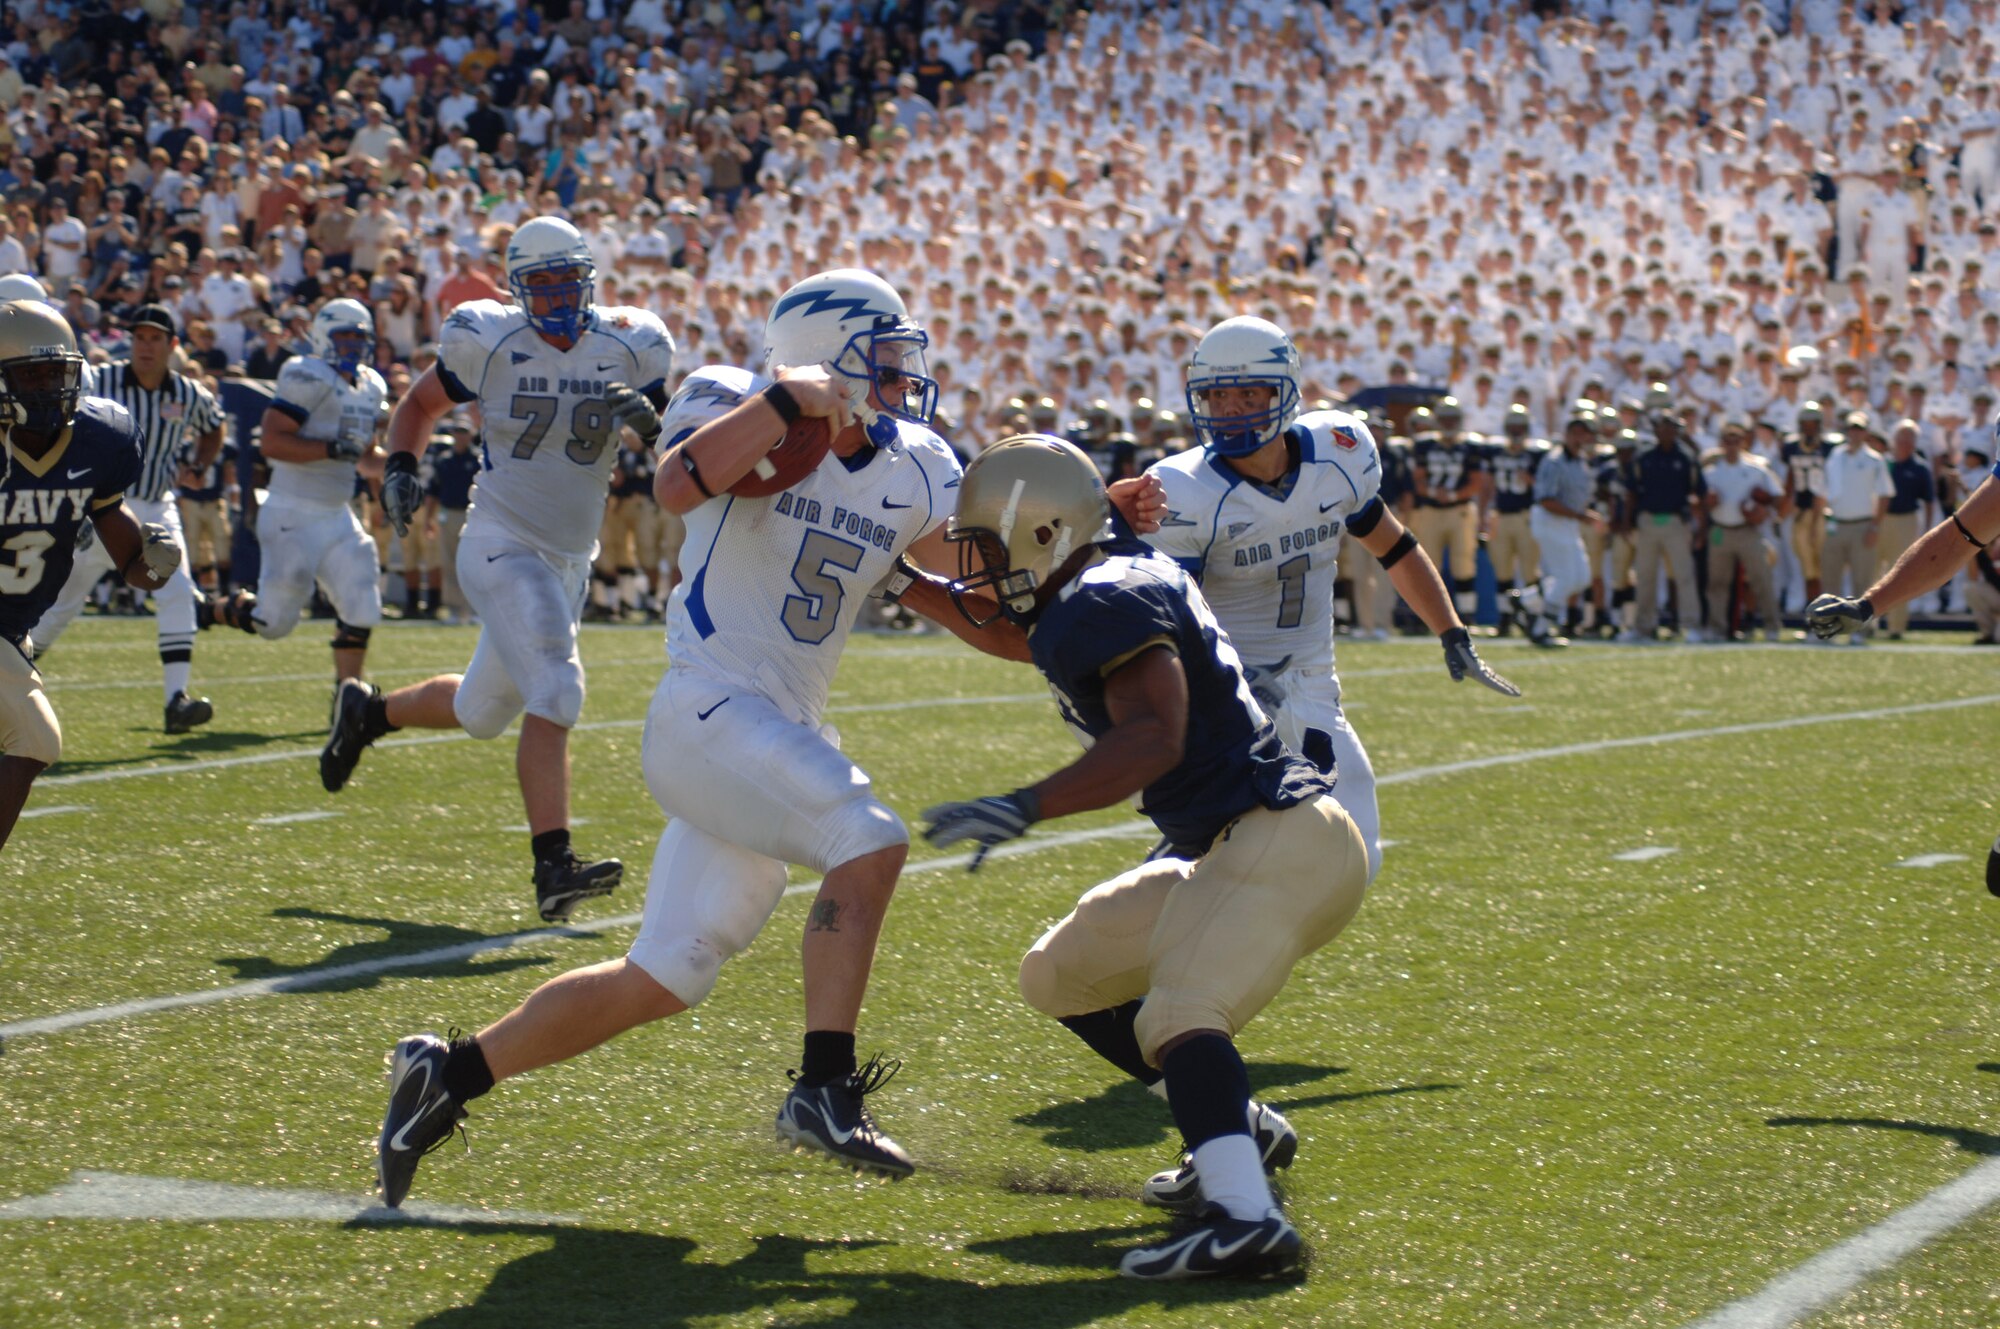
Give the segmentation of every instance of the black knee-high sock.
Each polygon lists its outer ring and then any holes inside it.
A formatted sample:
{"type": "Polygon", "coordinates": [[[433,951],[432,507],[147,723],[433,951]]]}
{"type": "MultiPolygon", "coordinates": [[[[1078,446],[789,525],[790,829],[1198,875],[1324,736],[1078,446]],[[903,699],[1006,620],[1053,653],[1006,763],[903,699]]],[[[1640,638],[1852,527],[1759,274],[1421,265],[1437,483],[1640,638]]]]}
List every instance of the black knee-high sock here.
{"type": "Polygon", "coordinates": [[[442,1085],[455,1101],[462,1103],[481,1096],[492,1088],[495,1081],[482,1051],[473,1037],[452,1038],[440,1075],[442,1085]]]}
{"type": "Polygon", "coordinates": [[[1135,1021],[1143,1001],[1136,999],[1118,1007],[1059,1019],[1061,1023],[1085,1042],[1090,1048],[1119,1069],[1150,1086],[1162,1079],[1162,1073],[1146,1063],[1135,1034],[1135,1021]]]}
{"type": "Polygon", "coordinates": [[[1221,1136],[1247,1134],[1247,1114],[1250,1092],[1247,1069],[1230,1039],[1216,1033],[1193,1038],[1175,1047],[1165,1058],[1169,1103],[1176,1122],[1190,1150],[1221,1136]]]}

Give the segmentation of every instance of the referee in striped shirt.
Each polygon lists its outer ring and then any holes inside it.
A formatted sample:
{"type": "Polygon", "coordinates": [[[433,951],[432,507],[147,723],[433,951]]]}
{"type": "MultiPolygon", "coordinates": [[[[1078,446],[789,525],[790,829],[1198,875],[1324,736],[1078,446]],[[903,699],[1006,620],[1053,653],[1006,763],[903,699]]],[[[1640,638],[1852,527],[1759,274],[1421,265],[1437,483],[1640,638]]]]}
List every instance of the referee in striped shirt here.
{"type": "MultiPolygon", "coordinates": [[[[131,360],[96,367],[85,381],[86,394],[111,399],[130,412],[144,448],[140,478],[126,498],[138,521],[159,523],[171,532],[183,555],[173,578],[155,593],[159,654],[162,662],[166,733],[185,733],[213,718],[209,700],[188,695],[195,629],[195,596],[174,490],[181,468],[204,469],[213,462],[221,447],[221,415],[215,398],[201,385],[169,368],[178,340],[174,316],[158,304],[138,308],[126,323],[131,339],[131,360]]],[[[79,555],[60,596],[31,633],[39,651],[45,651],[79,613],[91,589],[111,565],[100,544],[79,555]]]]}

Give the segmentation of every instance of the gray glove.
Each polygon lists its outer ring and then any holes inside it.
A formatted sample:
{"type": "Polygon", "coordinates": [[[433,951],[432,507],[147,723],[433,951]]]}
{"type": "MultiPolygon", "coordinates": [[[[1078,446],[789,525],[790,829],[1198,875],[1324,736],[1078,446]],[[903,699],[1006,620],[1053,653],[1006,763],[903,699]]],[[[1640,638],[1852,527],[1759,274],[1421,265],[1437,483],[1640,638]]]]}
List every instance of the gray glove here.
{"type": "Polygon", "coordinates": [[[974,801],[946,803],[932,806],[921,813],[926,823],[924,834],[928,843],[940,848],[969,841],[978,845],[967,871],[976,871],[990,848],[1025,834],[1029,826],[1039,819],[1039,799],[1026,790],[1018,790],[1011,794],[982,798],[974,801]]]}
{"type": "Polygon", "coordinates": [[[386,463],[381,493],[382,506],[385,515],[394,527],[399,538],[407,535],[412,521],[424,501],[424,487],[418,475],[415,455],[404,452],[391,453],[386,463]]]}
{"type": "Polygon", "coordinates": [[[1858,632],[1866,628],[1875,617],[1875,610],[1868,598],[1850,599],[1830,594],[1823,594],[1814,600],[1807,608],[1807,625],[1816,637],[1826,641],[1844,632],[1858,632]]]}
{"type": "Polygon", "coordinates": [[[642,392],[622,383],[614,383],[607,386],[607,405],[614,424],[621,427],[630,429],[649,445],[657,439],[661,429],[661,420],[658,412],[642,392]]]}
{"type": "Polygon", "coordinates": [[[164,525],[148,522],[141,525],[143,540],[140,557],[154,581],[164,582],[181,566],[183,552],[172,534],[164,525]]]}
{"type": "Polygon", "coordinates": [[[368,440],[360,434],[344,432],[326,443],[328,458],[332,460],[351,461],[358,460],[366,450],[368,440]]]}
{"type": "Polygon", "coordinates": [[[1458,626],[1441,634],[1447,668],[1453,681],[1460,682],[1469,676],[1495,691],[1510,697],[1519,697],[1521,693],[1517,686],[1495,672],[1477,655],[1465,628],[1458,626]]]}

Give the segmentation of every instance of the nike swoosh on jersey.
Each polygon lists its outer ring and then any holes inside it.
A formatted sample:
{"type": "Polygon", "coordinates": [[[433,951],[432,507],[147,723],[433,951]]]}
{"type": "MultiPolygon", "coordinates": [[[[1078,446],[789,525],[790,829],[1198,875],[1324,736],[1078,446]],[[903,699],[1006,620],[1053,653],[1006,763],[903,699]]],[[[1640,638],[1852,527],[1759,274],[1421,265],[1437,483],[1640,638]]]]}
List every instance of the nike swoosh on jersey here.
{"type": "Polygon", "coordinates": [[[697,712],[698,720],[704,721],[723,705],[733,698],[726,697],[706,710],[697,712]]]}
{"type": "Polygon", "coordinates": [[[594,366],[595,370],[600,373],[614,371],[617,367],[616,363],[610,364],[598,364],[594,366]]]}
{"type": "Polygon", "coordinates": [[[1319,506],[1320,515],[1324,515],[1339,504],[1337,500],[1335,502],[1325,503],[1319,506]]]}
{"type": "Polygon", "coordinates": [[[89,466],[81,469],[74,469],[67,471],[67,478],[72,479],[76,479],[88,474],[90,469],[89,466]]]}
{"type": "Polygon", "coordinates": [[[528,362],[532,359],[532,355],[528,353],[518,352],[510,352],[511,362],[516,365],[528,362]]]}
{"type": "Polygon", "coordinates": [[[893,510],[906,509],[912,506],[910,503],[893,503],[886,499],[882,499],[882,506],[884,510],[893,510]]]}
{"type": "Polygon", "coordinates": [[[503,552],[502,554],[491,555],[486,557],[486,560],[489,564],[505,556],[503,552]]]}

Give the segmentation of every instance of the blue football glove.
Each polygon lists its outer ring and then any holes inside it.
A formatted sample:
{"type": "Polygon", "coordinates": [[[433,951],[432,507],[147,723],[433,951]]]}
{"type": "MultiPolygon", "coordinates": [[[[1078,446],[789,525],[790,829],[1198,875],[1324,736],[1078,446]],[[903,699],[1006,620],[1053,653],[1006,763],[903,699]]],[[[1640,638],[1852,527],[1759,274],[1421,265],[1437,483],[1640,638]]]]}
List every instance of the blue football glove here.
{"type": "Polygon", "coordinates": [[[1466,629],[1461,626],[1446,631],[1440,637],[1444,650],[1446,664],[1453,682],[1460,682],[1469,676],[1502,695],[1517,697],[1521,695],[1519,688],[1495,672],[1477,655],[1466,629]]]}
{"type": "Polygon", "coordinates": [[[978,845],[967,871],[976,871],[991,847],[1024,836],[1029,826],[1040,819],[1039,798],[1024,788],[1008,795],[992,796],[968,802],[943,803],[924,810],[925,839],[934,846],[942,848],[969,841],[978,845]]]}
{"type": "Polygon", "coordinates": [[[1851,599],[1823,593],[1808,605],[1806,623],[1815,636],[1822,640],[1829,640],[1844,631],[1857,632],[1865,629],[1875,617],[1875,610],[1867,598],[1851,599]]]}

